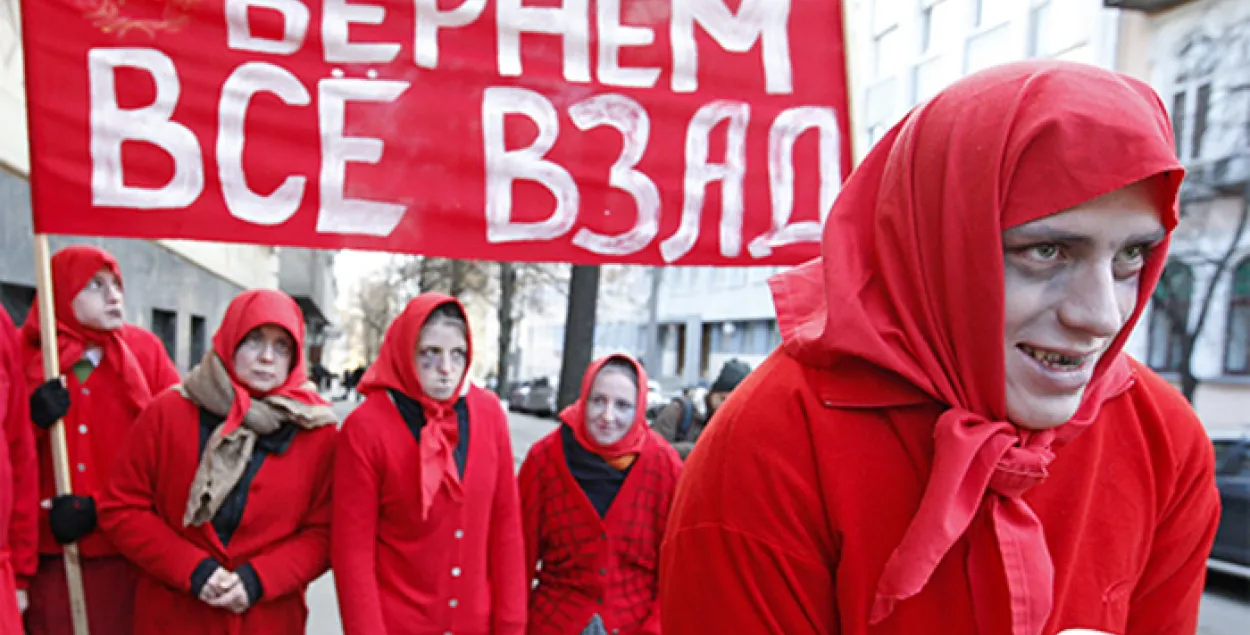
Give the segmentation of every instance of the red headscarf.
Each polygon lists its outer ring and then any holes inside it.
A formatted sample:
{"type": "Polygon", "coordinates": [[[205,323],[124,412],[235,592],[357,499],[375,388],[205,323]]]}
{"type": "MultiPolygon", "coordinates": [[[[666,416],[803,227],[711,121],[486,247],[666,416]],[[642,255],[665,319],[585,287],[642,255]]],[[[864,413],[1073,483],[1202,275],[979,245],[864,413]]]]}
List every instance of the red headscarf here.
{"type": "MultiPolygon", "coordinates": [[[[439,489],[445,486],[454,501],[462,500],[462,491],[458,469],[455,462],[454,451],[459,439],[458,419],[453,407],[461,397],[472,358],[472,338],[466,327],[466,368],[450,398],[438,401],[425,393],[416,372],[415,358],[422,328],[435,310],[443,305],[453,305],[463,317],[467,314],[457,298],[439,293],[425,293],[414,298],[388,328],[377,361],[371,365],[358,386],[358,391],[365,395],[387,389],[397,391],[420,403],[425,420],[420,436],[422,504],[423,517],[427,516],[439,489]]],[[[396,408],[395,417],[400,416],[396,408]]]]}
{"type": "MultiPolygon", "coordinates": [[[[1035,61],[997,67],[962,80],[912,112],[877,145],[848,182],[825,226],[821,257],[771,280],[786,351],[808,365],[831,369],[835,377],[821,397],[833,405],[872,408],[935,401],[949,407],[935,423],[935,454],[929,481],[917,514],[883,571],[871,617],[873,624],[887,618],[896,603],[919,593],[954,543],[967,531],[992,532],[1002,555],[974,547],[970,556],[974,572],[1004,568],[1011,598],[1014,635],[1039,634],[1052,608],[1054,571],[1040,521],[1021,497],[1028,488],[1044,479],[1053,453],[1091,423],[1104,402],[1126,390],[1132,379],[1122,348],[1158,280],[1166,259],[1167,241],[1152,252],[1141,274],[1136,310],[1099,363],[1075,418],[1054,430],[1028,433],[1007,422],[1003,344],[1004,319],[1002,230],[1048,216],[1139,181],[1157,177],[1160,220],[1170,234],[1178,220],[1176,198],[1183,171],[1173,149],[1170,122],[1162,103],[1148,85],[1112,72],[1070,63],[1035,61]],[[990,521],[972,523],[979,511],[990,521]]],[[[974,544],[994,544],[987,535],[974,544]]]]}
{"type": "Polygon", "coordinates": [[[213,337],[213,351],[223,363],[234,389],[234,398],[220,433],[224,437],[241,425],[254,397],[281,396],[309,405],[328,405],[308,382],[302,358],[305,336],[304,318],[301,309],[291,297],[280,291],[265,289],[244,291],[234,298],[228,306],[221,324],[213,337]],[[285,382],[280,386],[266,393],[256,393],[239,380],[234,370],[235,351],[251,331],[263,325],[273,325],[283,328],[293,339],[292,366],[285,382]]]}
{"type": "Polygon", "coordinates": [[[586,449],[608,459],[612,459],[640,452],[646,439],[648,428],[646,417],[647,376],[644,369],[633,357],[623,354],[613,354],[593,361],[583,376],[581,392],[578,400],[560,412],[560,420],[571,428],[577,441],[586,449]],[[608,362],[613,360],[625,362],[633,366],[638,376],[635,416],[631,427],[621,439],[611,445],[605,446],[598,444],[587,432],[585,409],[595,378],[608,362]]]}
{"type": "MultiPolygon", "coordinates": [[[[51,258],[51,268],[59,354],[59,371],[66,376],[90,346],[99,346],[102,351],[101,367],[108,368],[124,379],[125,392],[122,396],[127,400],[136,416],[152,400],[152,393],[140,364],[124,340],[122,328],[111,331],[100,331],[83,326],[77,319],[72,308],[73,301],[99,271],[107,270],[117,277],[120,285],[122,280],[120,269],[114,257],[100,248],[84,245],[63,248],[51,258]]],[[[37,301],[29,313],[21,331],[28,345],[36,351],[25,368],[26,379],[32,387],[45,382],[40,334],[40,315],[37,301]]]]}

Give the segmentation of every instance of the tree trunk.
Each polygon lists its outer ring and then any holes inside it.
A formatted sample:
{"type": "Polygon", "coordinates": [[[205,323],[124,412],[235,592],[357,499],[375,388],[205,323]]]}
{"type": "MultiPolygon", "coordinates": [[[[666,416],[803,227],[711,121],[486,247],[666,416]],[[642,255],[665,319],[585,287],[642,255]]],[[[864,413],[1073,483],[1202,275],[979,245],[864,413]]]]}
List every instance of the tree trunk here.
{"type": "Polygon", "coordinates": [[[568,304],[557,407],[561,410],[574,402],[579,396],[582,378],[592,359],[594,343],[595,319],[600,272],[599,266],[573,265],[569,285],[568,304]]]}
{"type": "Polygon", "coordinates": [[[459,298],[465,292],[465,281],[467,265],[464,261],[456,259],[450,261],[450,274],[449,293],[452,297],[459,298]]]}
{"type": "Polygon", "coordinates": [[[500,264],[500,302],[498,312],[498,319],[500,330],[498,344],[499,353],[498,357],[496,391],[500,397],[506,399],[507,386],[510,380],[510,373],[513,327],[513,309],[515,290],[517,278],[516,269],[512,263],[504,262],[500,264]]]}
{"type": "Polygon", "coordinates": [[[432,271],[428,257],[421,256],[418,268],[418,289],[421,294],[432,290],[430,285],[431,271],[432,271]]]}

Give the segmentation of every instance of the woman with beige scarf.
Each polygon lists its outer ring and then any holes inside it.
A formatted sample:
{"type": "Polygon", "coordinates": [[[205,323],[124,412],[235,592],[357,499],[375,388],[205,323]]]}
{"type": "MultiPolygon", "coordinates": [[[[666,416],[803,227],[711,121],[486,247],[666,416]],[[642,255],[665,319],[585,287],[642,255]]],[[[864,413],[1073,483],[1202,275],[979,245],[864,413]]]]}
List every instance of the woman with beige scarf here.
{"type": "Polygon", "coordinates": [[[99,506],[99,523],[120,551],[144,572],[136,594],[135,635],[220,633],[280,635],[304,633],[307,614],[304,595],[307,585],[328,569],[331,478],[337,423],[328,404],[318,396],[303,369],[304,322],[300,309],[289,296],[269,289],[243,292],[229,306],[209,352],[180,385],[156,398],[140,417],[116,463],[99,506]]]}

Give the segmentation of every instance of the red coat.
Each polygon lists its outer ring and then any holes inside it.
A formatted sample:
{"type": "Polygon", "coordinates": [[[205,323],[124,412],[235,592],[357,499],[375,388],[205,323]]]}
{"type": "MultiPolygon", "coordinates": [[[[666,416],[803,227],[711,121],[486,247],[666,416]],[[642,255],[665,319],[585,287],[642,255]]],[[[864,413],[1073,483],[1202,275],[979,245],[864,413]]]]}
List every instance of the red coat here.
{"type": "Polygon", "coordinates": [[[386,391],[375,392],[348,417],[343,427],[336,459],[332,559],[345,635],[441,635],[446,632],[467,635],[518,635],[524,632],[527,589],[523,572],[524,556],[519,503],[507,419],[496,397],[474,386],[467,393],[470,432],[467,463],[462,483],[463,503],[452,502],[445,488],[438,491],[427,520],[421,519],[421,468],[417,441],[403,422],[386,391]]]}
{"type": "MultiPolygon", "coordinates": [[[[969,571],[965,566],[969,548],[994,548],[992,534],[974,530],[960,539],[919,595],[898,603],[891,617],[869,628],[868,616],[880,574],[916,511],[931,467],[936,406],[867,410],[826,408],[820,395],[828,376],[778,351],[739,387],[686,465],[662,554],[663,578],[661,586],[665,635],[712,633],[799,635],[1011,632],[1001,570],[969,571]],[[995,595],[995,623],[978,628],[972,608],[974,583],[985,581],[995,595]]],[[[1055,566],[1054,607],[1043,633],[1049,635],[1077,628],[1132,634],[1194,633],[1204,569],[1219,515],[1211,446],[1201,425],[1181,395],[1152,372],[1134,362],[1135,384],[1125,393],[1108,401],[1090,427],[1057,453],[1047,478],[1023,495],[1042,522],[1055,566]]]]}
{"type": "Polygon", "coordinates": [[[18,333],[6,312],[0,310],[0,427],[4,432],[6,442],[0,444],[0,633],[21,633],[21,616],[16,605],[16,588],[23,585],[21,578],[33,576],[37,565],[37,512],[38,508],[35,452],[28,406],[29,394],[21,368],[18,333]]]}
{"type": "MultiPolygon", "coordinates": [[[[65,380],[71,397],[70,408],[64,420],[74,495],[99,497],[108,479],[109,470],[135,420],[131,408],[118,395],[123,392],[120,377],[101,366],[81,384],[73,373],[67,373],[65,380]]],[[[180,378],[161,341],[151,332],[133,325],[124,325],[122,336],[139,363],[153,396],[179,382],[180,378]]],[[[37,431],[36,437],[39,466],[40,501],[55,497],[56,491],[51,458],[50,437],[47,432],[37,431]]],[[[118,554],[117,550],[100,531],[93,531],[78,542],[81,555],[85,557],[98,557],[118,554]]],[[[39,518],[39,553],[60,555],[63,551],[62,545],[56,542],[49,529],[47,511],[41,511],[39,518]]],[[[25,338],[23,349],[24,364],[30,364],[38,350],[37,343],[25,338]]]]}
{"type": "Polygon", "coordinates": [[[292,635],[304,632],[307,615],[304,593],[307,585],[328,569],[331,478],[336,431],[332,426],[297,433],[284,453],[267,456],[250,485],[245,512],[227,547],[223,546],[211,523],[185,528],[182,522],[193,477],[200,460],[198,408],[176,391],[168,391],[156,398],[140,417],[119,456],[107,489],[99,501],[99,523],[120,551],[143,571],[136,593],[135,635],[292,635]],[[240,616],[208,605],[190,594],[191,576],[198,565],[210,556],[230,571],[250,562],[259,577],[263,591],[261,600],[240,616]]]}
{"type": "Polygon", "coordinates": [[[610,633],[659,635],[660,629],[658,594],[659,551],[682,463],[674,449],[659,435],[648,430],[641,450],[605,517],[601,518],[570,471],[559,428],[534,445],[521,468],[519,477],[526,537],[527,573],[539,581],[530,596],[528,635],[574,635],[581,632],[594,614],[599,614],[610,633]],[[536,571],[539,560],[543,567],[536,571]]]}

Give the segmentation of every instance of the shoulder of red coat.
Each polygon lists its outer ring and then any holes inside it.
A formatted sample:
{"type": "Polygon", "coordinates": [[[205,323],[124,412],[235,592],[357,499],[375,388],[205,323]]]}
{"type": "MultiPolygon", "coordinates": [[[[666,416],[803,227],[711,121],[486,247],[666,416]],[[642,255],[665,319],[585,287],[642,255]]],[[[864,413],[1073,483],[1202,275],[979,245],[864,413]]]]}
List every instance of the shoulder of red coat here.
{"type": "MultiPolygon", "coordinates": [[[[1126,399],[1125,405],[1131,408],[1132,417],[1140,433],[1155,444],[1162,443],[1167,445],[1175,461],[1185,461],[1184,457],[1210,455],[1210,442],[1205,427],[1192,406],[1175,385],[1145,365],[1130,358],[1134,383],[1120,399],[1126,399]]],[[[1116,399],[1107,404],[1120,417],[1122,412],[1116,408],[1116,399]]]]}

